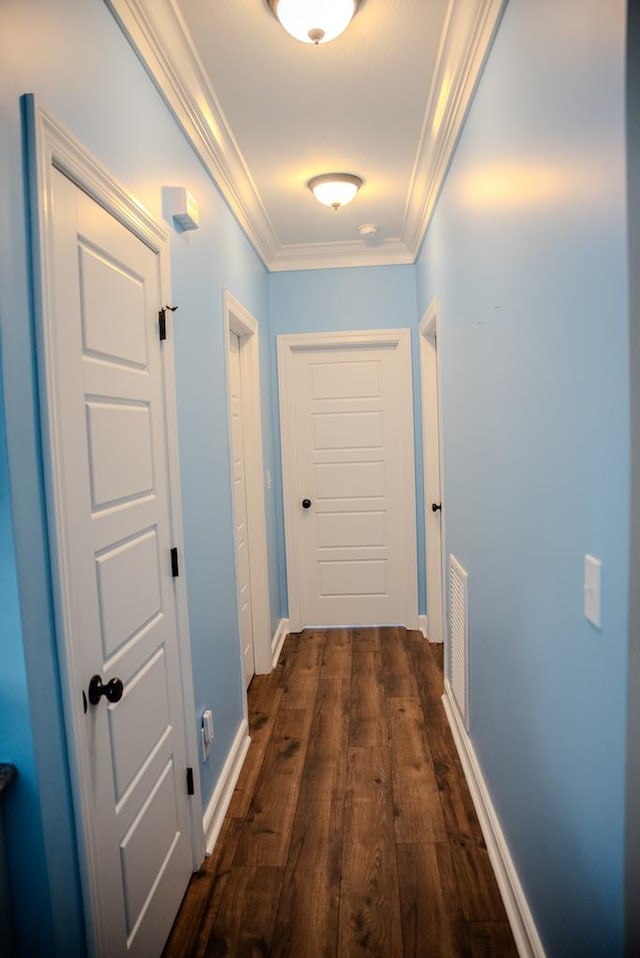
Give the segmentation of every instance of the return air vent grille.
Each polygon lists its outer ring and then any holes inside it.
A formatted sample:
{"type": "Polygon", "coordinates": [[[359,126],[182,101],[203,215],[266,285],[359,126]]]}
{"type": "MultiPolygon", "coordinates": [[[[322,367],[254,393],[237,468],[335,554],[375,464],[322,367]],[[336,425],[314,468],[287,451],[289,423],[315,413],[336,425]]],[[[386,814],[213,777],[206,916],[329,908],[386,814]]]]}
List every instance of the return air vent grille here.
{"type": "Polygon", "coordinates": [[[449,581],[448,597],[449,601],[449,677],[454,699],[466,727],[468,727],[468,617],[468,575],[453,555],[449,555],[448,565],[449,581]]]}

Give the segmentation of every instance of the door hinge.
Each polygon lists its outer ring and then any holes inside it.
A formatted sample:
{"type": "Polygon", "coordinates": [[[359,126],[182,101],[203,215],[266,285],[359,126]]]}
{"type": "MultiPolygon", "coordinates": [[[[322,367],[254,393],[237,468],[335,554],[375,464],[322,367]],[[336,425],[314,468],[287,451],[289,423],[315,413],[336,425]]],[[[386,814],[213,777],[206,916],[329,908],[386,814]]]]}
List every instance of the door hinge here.
{"type": "Polygon", "coordinates": [[[187,794],[192,797],[195,793],[194,787],[193,768],[188,766],[186,770],[187,788],[187,794]]]}
{"type": "Polygon", "coordinates": [[[171,563],[171,573],[173,577],[179,577],[179,571],[178,550],[176,546],[170,549],[171,563]]]}
{"type": "Polygon", "coordinates": [[[176,311],[179,307],[166,305],[160,309],[158,314],[159,330],[159,340],[163,341],[167,339],[167,333],[166,314],[168,310],[172,312],[176,311]]]}

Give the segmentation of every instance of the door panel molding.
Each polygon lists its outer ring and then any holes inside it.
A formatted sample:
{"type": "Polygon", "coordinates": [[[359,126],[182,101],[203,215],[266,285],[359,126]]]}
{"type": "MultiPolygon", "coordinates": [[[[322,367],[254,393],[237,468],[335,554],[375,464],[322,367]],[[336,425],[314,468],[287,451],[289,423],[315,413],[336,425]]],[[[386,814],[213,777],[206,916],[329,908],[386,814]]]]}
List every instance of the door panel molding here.
{"type": "Polygon", "coordinates": [[[298,470],[295,437],[295,376],[294,363],[296,353],[309,350],[330,350],[348,347],[393,348],[398,351],[405,373],[400,384],[400,398],[402,405],[401,429],[406,430],[402,444],[404,458],[402,474],[405,479],[404,502],[405,584],[405,626],[411,629],[418,628],[415,482],[415,466],[413,420],[413,398],[411,364],[411,331],[407,329],[388,329],[326,333],[287,334],[277,336],[280,423],[284,519],[290,632],[296,632],[305,627],[303,603],[303,588],[304,574],[297,482],[298,470]]]}
{"type": "MultiPolygon", "coordinates": [[[[52,229],[56,212],[52,201],[54,171],[59,171],[111,215],[158,256],[161,301],[170,303],[168,235],[147,212],[75,138],[39,107],[33,95],[26,95],[22,100],[26,135],[33,266],[33,285],[37,343],[43,459],[46,483],[49,549],[54,597],[54,615],[72,786],[76,798],[74,802],[88,946],[91,954],[100,954],[110,932],[101,923],[95,847],[86,811],[90,806],[90,780],[86,765],[87,735],[81,692],[89,676],[80,675],[69,641],[71,630],[71,597],[65,585],[71,577],[64,507],[60,492],[65,478],[61,454],[61,435],[53,413],[60,384],[56,381],[54,336],[56,256],[52,229]]],[[[200,864],[205,852],[200,794],[198,746],[193,719],[195,712],[185,579],[174,579],[174,590],[180,681],[183,703],[184,745],[188,764],[193,768],[195,793],[188,803],[191,854],[194,870],[200,864]]],[[[161,350],[162,390],[166,428],[169,519],[172,541],[184,552],[177,436],[173,347],[170,336],[161,350]]]]}
{"type": "Polygon", "coordinates": [[[240,363],[242,390],[243,426],[245,438],[245,472],[247,519],[249,534],[249,564],[250,568],[255,671],[262,675],[271,672],[272,664],[266,521],[260,385],[259,336],[259,324],[253,316],[228,289],[223,289],[223,298],[226,392],[227,396],[231,487],[233,498],[233,465],[231,459],[231,411],[229,397],[229,334],[234,333],[240,338],[240,363]]]}

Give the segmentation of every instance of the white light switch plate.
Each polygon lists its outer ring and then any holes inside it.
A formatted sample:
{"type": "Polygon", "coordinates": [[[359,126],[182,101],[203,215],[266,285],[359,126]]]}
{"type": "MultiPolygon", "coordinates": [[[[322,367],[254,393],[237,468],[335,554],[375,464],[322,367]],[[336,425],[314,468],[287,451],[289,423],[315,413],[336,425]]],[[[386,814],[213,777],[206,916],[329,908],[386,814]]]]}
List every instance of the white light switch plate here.
{"type": "Polygon", "coordinates": [[[203,712],[201,730],[201,741],[203,761],[207,761],[208,756],[211,744],[213,742],[215,733],[214,726],[213,714],[211,709],[208,709],[203,712]]]}
{"type": "Polygon", "coordinates": [[[584,616],[597,628],[601,628],[601,575],[602,561],[587,554],[585,557],[584,580],[584,616]]]}

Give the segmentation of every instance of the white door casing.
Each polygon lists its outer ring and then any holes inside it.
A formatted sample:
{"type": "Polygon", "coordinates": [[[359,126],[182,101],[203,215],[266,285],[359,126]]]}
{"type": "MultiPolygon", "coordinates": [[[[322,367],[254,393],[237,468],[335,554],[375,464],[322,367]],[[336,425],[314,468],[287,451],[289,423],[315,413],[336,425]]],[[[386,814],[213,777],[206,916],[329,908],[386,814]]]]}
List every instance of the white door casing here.
{"type": "Polygon", "coordinates": [[[229,389],[232,475],[234,504],[234,540],[236,579],[241,653],[245,687],[248,688],[255,671],[252,614],[252,605],[245,476],[245,439],[243,426],[242,387],[240,361],[240,341],[237,334],[231,330],[228,343],[229,359],[228,367],[229,379],[229,389]]]}
{"type": "Polygon", "coordinates": [[[171,342],[159,345],[158,310],[167,299],[167,236],[74,139],[26,98],[42,419],[57,634],[90,954],[144,956],[160,952],[192,870],[200,863],[204,852],[184,580],[171,575],[170,548],[182,545],[171,342]],[[124,694],[119,702],[86,703],[89,680],[96,673],[106,682],[116,676],[124,682],[124,694]],[[193,768],[195,796],[187,797],[186,766],[193,768]]]}
{"type": "Polygon", "coordinates": [[[290,627],[293,632],[308,627],[401,624],[413,629],[417,627],[417,587],[414,448],[410,330],[385,330],[278,336],[278,364],[285,528],[290,627]]]}
{"type": "Polygon", "coordinates": [[[444,563],[443,550],[445,517],[441,497],[443,469],[441,435],[441,418],[439,392],[439,358],[438,354],[439,308],[438,300],[433,298],[420,323],[419,330],[423,440],[424,494],[426,555],[426,580],[428,633],[429,641],[444,642],[444,608],[443,575],[444,563]],[[432,508],[434,504],[441,505],[441,509],[435,512],[432,508]]]}
{"type": "MultiPolygon", "coordinates": [[[[223,292],[223,311],[225,344],[229,344],[232,335],[237,338],[238,346],[239,403],[242,410],[243,453],[248,572],[241,572],[245,560],[235,554],[237,586],[242,590],[241,580],[249,578],[251,586],[251,601],[249,610],[241,611],[242,599],[239,595],[238,605],[241,645],[244,651],[242,616],[245,616],[244,629],[246,633],[250,616],[253,645],[254,670],[264,675],[271,671],[272,663],[264,477],[260,392],[259,327],[257,321],[228,289],[223,292]]],[[[236,488],[232,448],[234,435],[232,387],[229,349],[227,345],[225,356],[227,387],[231,481],[232,489],[236,488]]],[[[240,519],[234,495],[234,537],[240,519]]]]}

